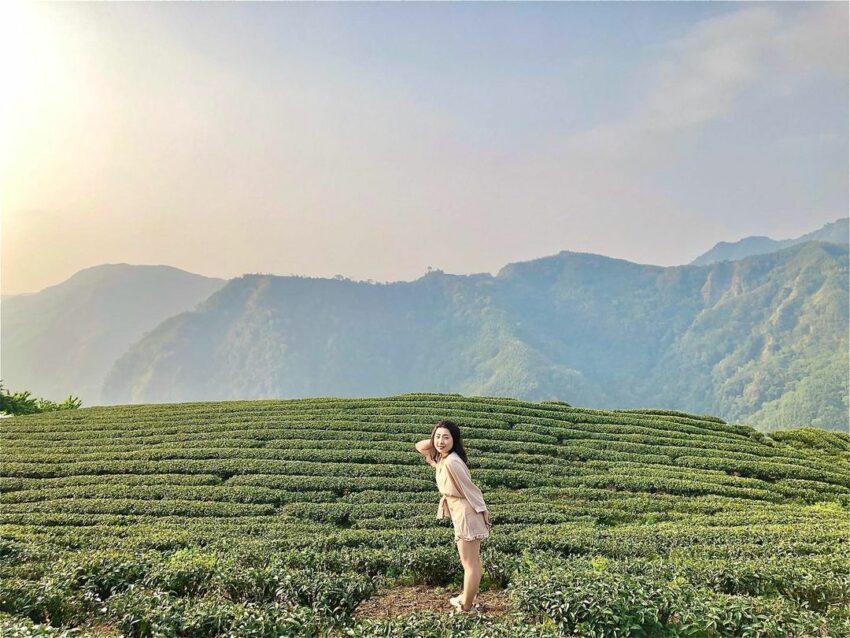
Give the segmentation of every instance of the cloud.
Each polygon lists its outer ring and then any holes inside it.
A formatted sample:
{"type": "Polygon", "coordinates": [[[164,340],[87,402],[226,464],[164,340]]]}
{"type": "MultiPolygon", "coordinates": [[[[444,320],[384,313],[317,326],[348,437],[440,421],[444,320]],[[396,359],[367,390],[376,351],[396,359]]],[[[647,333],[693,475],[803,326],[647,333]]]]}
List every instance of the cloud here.
{"type": "Polygon", "coordinates": [[[764,67],[764,57],[779,23],[779,18],[773,10],[761,7],[740,11],[701,23],[681,40],[670,43],[665,57],[652,72],[656,79],[655,87],[642,112],[630,123],[638,131],[664,132],[697,126],[730,112],[739,93],[758,78],[764,67]]]}
{"type": "Polygon", "coordinates": [[[763,6],[747,8],[705,20],[697,24],[682,37],[660,46],[660,58],[642,71],[649,87],[645,98],[632,114],[622,119],[609,121],[569,137],[563,149],[566,154],[615,166],[632,162],[637,158],[643,161],[671,156],[671,152],[681,135],[723,118],[733,117],[744,104],[747,92],[755,92],[763,97],[779,99],[801,90],[819,73],[835,74],[845,79],[847,75],[847,4],[824,3],[789,11],[763,6]]]}
{"type": "MultiPolygon", "coordinates": [[[[683,255],[704,252],[707,238],[735,235],[734,224],[777,206],[775,202],[795,197],[794,185],[780,184],[769,192],[747,191],[747,180],[758,174],[762,180],[779,179],[783,173],[769,163],[752,162],[743,173],[730,175],[715,147],[709,152],[694,144],[705,127],[719,124],[741,142],[758,123],[748,111],[775,105],[777,109],[798,108],[781,98],[802,93],[826,76],[846,83],[847,5],[793,7],[750,6],[696,23],[682,37],[657,46],[655,60],[638,71],[646,90],[631,113],[568,136],[549,138],[530,157],[513,158],[516,189],[521,191],[527,208],[535,210],[536,220],[548,220],[554,229],[559,216],[570,220],[563,224],[581,234],[577,239],[586,249],[610,253],[611,243],[626,238],[616,253],[651,263],[681,263],[683,255]],[[675,250],[669,245],[659,251],[659,238],[677,238],[675,250]],[[547,200],[535,193],[547,193],[547,200]],[[584,223],[592,215],[593,224],[584,223]]],[[[821,133],[807,132],[805,141],[796,132],[797,144],[806,144],[810,152],[820,153],[821,133]]],[[[745,160],[737,157],[738,165],[768,153],[759,142],[745,160]]],[[[798,219],[806,213],[807,199],[796,198],[794,215],[798,219]]]]}
{"type": "Polygon", "coordinates": [[[847,77],[847,5],[838,3],[808,5],[804,10],[790,12],[762,6],[745,9],[702,22],[680,40],[669,43],[665,56],[652,71],[656,79],[654,88],[642,112],[638,113],[630,125],[639,131],[664,132],[696,127],[732,113],[746,90],[756,87],[768,95],[779,97],[798,91],[818,72],[831,72],[847,77]]]}
{"type": "Polygon", "coordinates": [[[829,2],[816,4],[808,9],[806,14],[777,33],[775,45],[785,70],[800,73],[821,70],[833,73],[846,79],[848,72],[848,3],[829,2]]]}

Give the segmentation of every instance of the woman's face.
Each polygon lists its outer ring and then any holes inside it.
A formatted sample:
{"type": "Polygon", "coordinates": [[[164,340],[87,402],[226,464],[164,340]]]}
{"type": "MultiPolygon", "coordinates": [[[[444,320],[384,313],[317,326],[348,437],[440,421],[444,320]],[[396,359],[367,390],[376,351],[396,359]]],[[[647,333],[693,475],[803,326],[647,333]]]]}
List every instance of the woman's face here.
{"type": "Polygon", "coordinates": [[[448,455],[453,445],[453,438],[450,432],[447,428],[441,427],[435,430],[433,440],[434,438],[434,445],[437,451],[444,457],[448,455]]]}

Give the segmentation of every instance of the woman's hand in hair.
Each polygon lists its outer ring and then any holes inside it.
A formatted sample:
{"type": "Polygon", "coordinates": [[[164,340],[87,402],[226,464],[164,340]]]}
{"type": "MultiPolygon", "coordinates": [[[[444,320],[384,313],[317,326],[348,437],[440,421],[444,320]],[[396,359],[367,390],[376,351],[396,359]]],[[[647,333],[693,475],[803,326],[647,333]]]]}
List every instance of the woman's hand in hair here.
{"type": "Polygon", "coordinates": [[[433,446],[430,438],[428,439],[424,439],[416,443],[415,447],[425,459],[427,463],[433,467],[437,468],[437,462],[433,460],[433,455],[435,454],[435,450],[433,446]]]}
{"type": "Polygon", "coordinates": [[[418,441],[415,445],[416,450],[423,454],[435,451],[430,437],[422,440],[418,441]]]}

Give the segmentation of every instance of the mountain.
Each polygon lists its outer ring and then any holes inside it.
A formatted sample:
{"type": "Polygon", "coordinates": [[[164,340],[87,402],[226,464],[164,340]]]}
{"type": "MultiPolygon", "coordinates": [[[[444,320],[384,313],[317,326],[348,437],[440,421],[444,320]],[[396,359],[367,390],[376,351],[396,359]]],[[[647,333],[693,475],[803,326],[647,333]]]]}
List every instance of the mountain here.
{"type": "Polygon", "coordinates": [[[29,390],[35,395],[59,401],[71,394],[81,397],[85,405],[101,402],[101,391],[105,376],[115,360],[148,331],[170,316],[193,307],[223,285],[224,280],[201,276],[167,266],[105,264],[80,271],[64,282],[33,294],[4,297],[0,309],[2,323],[2,381],[11,390],[29,390]]]}
{"type": "Polygon", "coordinates": [[[712,248],[692,261],[690,265],[705,265],[722,261],[739,259],[758,254],[764,254],[809,241],[820,241],[844,244],[850,243],[848,218],[840,218],[834,222],[826,224],[822,228],[793,239],[777,240],[762,236],[750,236],[735,242],[719,242],[712,248]]]}
{"type": "Polygon", "coordinates": [[[251,275],[232,280],[195,309],[165,320],[118,359],[107,377],[102,398],[109,403],[168,402],[226,399],[380,396],[410,392],[458,392],[471,395],[518,397],[528,401],[559,400],[589,408],[651,407],[682,410],[750,424],[766,430],[807,424],[827,429],[848,428],[848,248],[839,244],[811,241],[764,255],[703,266],[659,267],[591,254],[565,251],[550,257],[505,266],[497,274],[451,275],[437,270],[415,281],[377,284],[339,280],[251,275]]]}

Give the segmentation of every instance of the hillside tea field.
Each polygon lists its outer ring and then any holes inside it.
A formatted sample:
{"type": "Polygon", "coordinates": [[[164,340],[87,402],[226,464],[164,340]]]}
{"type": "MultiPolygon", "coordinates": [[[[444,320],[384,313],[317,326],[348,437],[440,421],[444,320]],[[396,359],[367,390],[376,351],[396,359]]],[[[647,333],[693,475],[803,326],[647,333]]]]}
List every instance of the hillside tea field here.
{"type": "Polygon", "coordinates": [[[284,636],[717,637],[850,637],[850,435],[810,429],[765,434],[712,417],[656,410],[587,410],[558,403],[440,394],[411,394],[375,399],[318,399],[142,405],[89,408],[2,420],[2,540],[0,544],[0,636],[284,636]],[[470,470],[491,511],[491,536],[482,542],[481,599],[495,602],[475,615],[450,615],[448,597],[461,591],[463,574],[449,519],[436,519],[439,498],[433,470],[413,447],[444,417],[459,423],[469,455],[470,470]],[[413,609],[393,607],[409,586],[433,594],[433,603],[413,609]]]}

